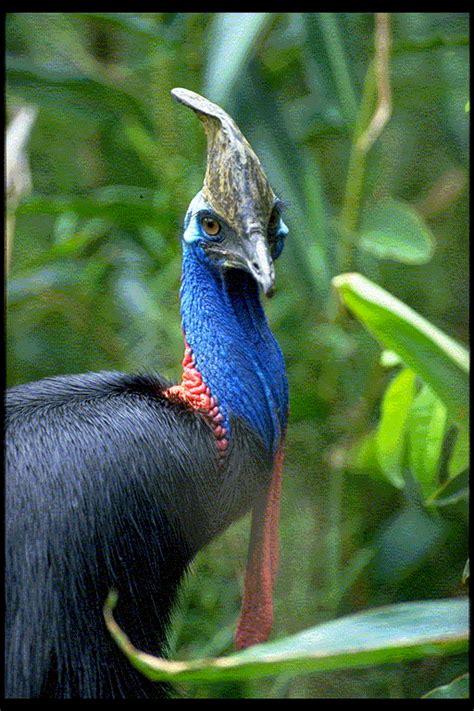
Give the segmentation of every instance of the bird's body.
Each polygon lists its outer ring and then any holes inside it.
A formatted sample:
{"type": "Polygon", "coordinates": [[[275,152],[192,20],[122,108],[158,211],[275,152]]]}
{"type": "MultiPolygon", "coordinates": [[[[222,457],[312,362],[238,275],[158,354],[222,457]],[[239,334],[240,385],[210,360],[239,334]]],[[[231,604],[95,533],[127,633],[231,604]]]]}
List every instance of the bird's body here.
{"type": "MultiPolygon", "coordinates": [[[[55,377],[13,388],[7,393],[6,668],[6,697],[117,698],[158,696],[164,692],[137,672],[121,654],[105,628],[102,611],[108,592],[113,588],[118,592],[117,620],[137,647],[159,656],[166,652],[166,631],[179,583],[195,553],[236,519],[260,501],[260,515],[265,508],[277,456],[281,450],[287,415],[287,388],[282,355],[265,319],[254,276],[236,265],[228,269],[210,256],[202,224],[212,208],[200,193],[191,204],[184,224],[181,305],[185,350],[182,381],[178,386],[154,375],[127,375],[113,372],[55,377]]],[[[244,619],[242,636],[249,635],[244,619]]],[[[287,233],[281,222],[280,238],[287,233]]]]}
{"type": "Polygon", "coordinates": [[[105,630],[101,609],[111,587],[118,591],[117,620],[137,646],[155,654],[164,654],[166,628],[178,583],[195,553],[223,528],[249,508],[253,496],[267,484],[272,470],[271,458],[248,427],[234,425],[224,467],[217,462],[214,433],[205,418],[159,394],[169,385],[156,377],[136,377],[109,373],[54,378],[35,383],[34,393],[28,385],[12,389],[8,396],[8,423],[10,431],[7,453],[8,478],[6,506],[8,513],[6,576],[7,696],[20,697],[69,697],[94,698],[147,696],[157,691],[129,664],[105,630]],[[179,441],[174,438],[177,430],[182,434],[179,441]],[[30,462],[37,462],[31,473],[30,462]]]}

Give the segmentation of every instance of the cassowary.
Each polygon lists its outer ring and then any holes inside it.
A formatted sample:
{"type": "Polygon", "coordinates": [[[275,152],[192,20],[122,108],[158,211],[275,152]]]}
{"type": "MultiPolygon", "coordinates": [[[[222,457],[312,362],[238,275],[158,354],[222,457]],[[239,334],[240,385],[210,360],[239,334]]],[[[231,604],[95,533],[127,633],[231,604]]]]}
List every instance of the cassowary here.
{"type": "Polygon", "coordinates": [[[167,629],[178,586],[196,552],[251,508],[252,525],[244,595],[235,643],[239,649],[267,639],[272,623],[272,588],[277,568],[279,493],[288,405],[287,383],[283,356],[269,328],[259,297],[259,288],[270,296],[274,281],[274,260],[280,255],[287,229],[281,217],[281,204],[273,192],[255,153],[232,119],[222,109],[194,92],[175,88],[173,96],[196,112],[207,134],[208,158],[203,187],[190,204],[183,225],[181,303],[184,352],[182,382],[174,385],[158,375],[129,375],[111,371],[54,377],[14,387],[7,392],[6,581],[6,697],[146,698],[165,694],[163,688],[146,680],[123,656],[108,633],[103,618],[103,606],[110,589],[118,591],[117,621],[138,648],[156,655],[165,655],[167,629]]]}

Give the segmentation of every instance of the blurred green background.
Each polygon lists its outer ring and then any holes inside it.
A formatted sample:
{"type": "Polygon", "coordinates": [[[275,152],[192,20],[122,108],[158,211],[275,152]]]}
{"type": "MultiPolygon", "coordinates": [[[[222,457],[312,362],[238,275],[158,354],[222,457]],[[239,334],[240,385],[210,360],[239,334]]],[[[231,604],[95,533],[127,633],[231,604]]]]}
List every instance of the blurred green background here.
{"type": "MultiPolygon", "coordinates": [[[[10,13],[6,20],[7,121],[24,105],[38,109],[27,151],[33,190],[9,202],[10,257],[7,299],[7,382],[12,385],[56,374],[109,369],[132,371],[155,369],[177,380],[183,348],[179,317],[180,228],[188,203],[200,188],[205,166],[205,138],[198,120],[171,99],[170,89],[179,85],[203,93],[233,116],[261,158],[276,193],[283,201],[290,235],[277,267],[277,295],[265,308],[286,359],[290,385],[290,414],[281,521],[281,567],[276,591],[274,637],[280,637],[340,615],[386,603],[464,594],[461,578],[467,554],[467,500],[436,508],[424,506],[415,485],[399,490],[376,471],[352,468],[347,453],[378,421],[381,395],[394,374],[380,365],[380,346],[338,304],[329,280],[342,271],[361,271],[464,345],[468,342],[468,110],[469,34],[467,13],[397,13],[390,16],[391,53],[388,65],[393,114],[359,168],[350,163],[363,114],[376,108],[368,72],[374,53],[375,18],[372,14],[188,13],[10,13]],[[421,250],[416,254],[397,246],[382,253],[357,236],[371,208],[390,197],[418,214],[421,250]]],[[[245,564],[249,521],[246,517],[199,554],[184,588],[172,631],[171,648],[177,659],[227,653],[232,646],[245,564]]],[[[465,658],[458,656],[344,672],[183,687],[178,692],[196,697],[415,697],[465,671],[465,658]]]]}

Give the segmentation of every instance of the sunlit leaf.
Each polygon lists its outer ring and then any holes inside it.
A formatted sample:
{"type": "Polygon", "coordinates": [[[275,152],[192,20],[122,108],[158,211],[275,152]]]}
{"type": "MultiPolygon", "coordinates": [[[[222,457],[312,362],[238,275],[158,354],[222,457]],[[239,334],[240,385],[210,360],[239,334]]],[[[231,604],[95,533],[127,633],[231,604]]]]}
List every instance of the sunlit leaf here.
{"type": "Polygon", "coordinates": [[[360,471],[370,474],[381,473],[376,454],[376,437],[377,431],[373,430],[361,438],[357,439],[349,451],[347,457],[347,464],[351,470],[360,471]]]}
{"type": "Polygon", "coordinates": [[[254,646],[226,657],[197,659],[185,662],[158,658],[137,650],[114,620],[112,612],[117,599],[115,594],[110,596],[104,612],[108,628],[116,642],[134,666],[151,679],[173,681],[219,681],[232,679],[255,678],[284,672],[301,673],[339,669],[396,662],[433,655],[451,654],[466,650],[468,641],[468,600],[462,598],[447,600],[412,602],[378,608],[345,617],[317,626],[283,639],[254,646]]]}
{"type": "Polygon", "coordinates": [[[406,426],[415,391],[415,373],[411,370],[406,368],[401,371],[392,381],[385,392],[381,409],[381,419],[377,430],[376,441],[376,451],[378,463],[386,476],[395,487],[402,488],[405,482],[402,471],[406,444],[405,437],[406,426]]]}
{"type": "Polygon", "coordinates": [[[467,422],[466,426],[461,427],[458,431],[456,439],[448,464],[448,473],[451,478],[454,478],[469,467],[469,455],[470,451],[469,432],[469,425],[467,422]]]}
{"type": "Polygon", "coordinates": [[[410,468],[420,484],[426,498],[438,488],[437,474],[439,469],[441,452],[446,428],[446,409],[444,405],[428,386],[424,384],[413,402],[408,420],[409,454],[409,460],[410,468]]]}
{"type": "Polygon", "coordinates": [[[333,279],[333,283],[343,301],[381,343],[384,347],[396,352],[405,364],[416,372],[433,390],[444,403],[451,418],[458,423],[465,423],[469,407],[469,355],[466,349],[441,331],[412,309],[385,290],[358,273],[340,274],[333,279]]]}

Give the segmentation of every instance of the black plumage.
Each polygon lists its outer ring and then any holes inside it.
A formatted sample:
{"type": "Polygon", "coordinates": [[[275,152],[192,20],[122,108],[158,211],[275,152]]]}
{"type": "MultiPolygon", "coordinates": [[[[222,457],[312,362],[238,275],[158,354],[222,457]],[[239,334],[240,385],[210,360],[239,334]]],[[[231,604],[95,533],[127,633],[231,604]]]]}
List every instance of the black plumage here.
{"type": "Polygon", "coordinates": [[[214,434],[206,418],[160,394],[170,385],[159,377],[103,373],[51,378],[10,389],[7,394],[7,477],[6,624],[6,697],[78,697],[85,698],[146,697],[160,695],[159,685],[150,683],[129,664],[106,631],[101,609],[111,587],[118,591],[117,620],[138,647],[159,656],[166,651],[166,630],[178,584],[191,559],[203,545],[249,508],[256,494],[267,487],[272,471],[272,458],[244,422],[233,421],[234,433],[224,465],[217,463],[214,434]]]}

